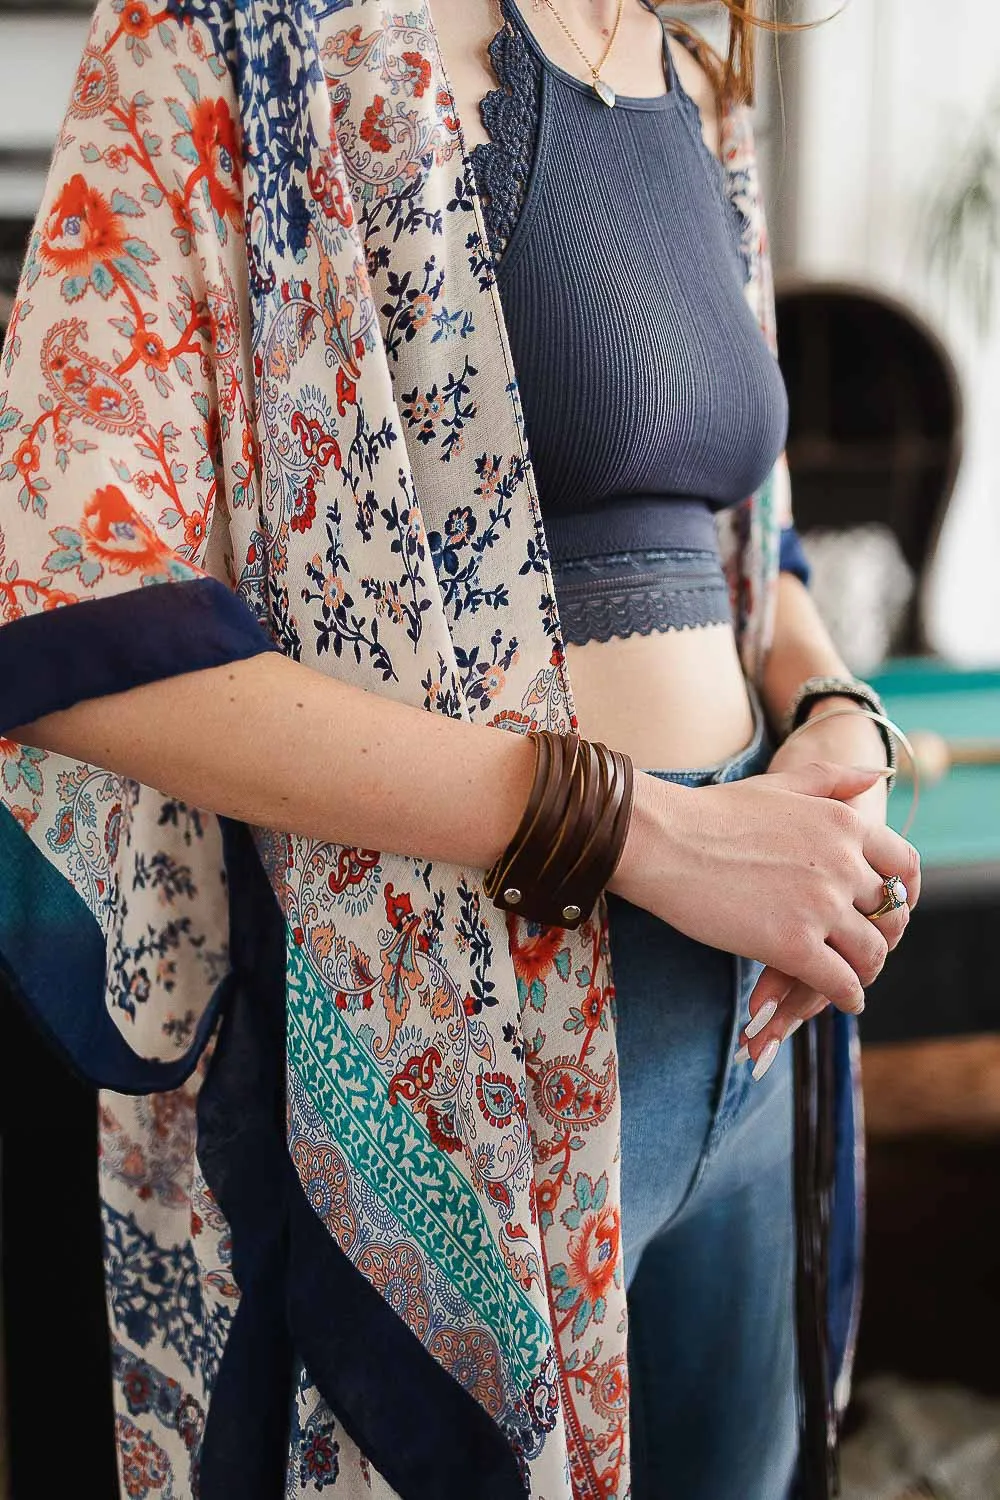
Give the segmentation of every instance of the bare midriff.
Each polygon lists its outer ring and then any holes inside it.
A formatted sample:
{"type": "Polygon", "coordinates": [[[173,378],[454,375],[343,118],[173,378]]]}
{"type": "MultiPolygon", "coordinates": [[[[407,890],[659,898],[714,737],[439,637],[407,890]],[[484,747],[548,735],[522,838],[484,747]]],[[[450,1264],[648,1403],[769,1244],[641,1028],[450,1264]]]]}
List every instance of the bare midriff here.
{"type": "Polygon", "coordinates": [[[637,767],[664,770],[693,769],[714,764],[745,748],[753,734],[752,710],[731,626],[713,625],[567,646],[567,662],[581,734],[628,753],[637,767]]]}

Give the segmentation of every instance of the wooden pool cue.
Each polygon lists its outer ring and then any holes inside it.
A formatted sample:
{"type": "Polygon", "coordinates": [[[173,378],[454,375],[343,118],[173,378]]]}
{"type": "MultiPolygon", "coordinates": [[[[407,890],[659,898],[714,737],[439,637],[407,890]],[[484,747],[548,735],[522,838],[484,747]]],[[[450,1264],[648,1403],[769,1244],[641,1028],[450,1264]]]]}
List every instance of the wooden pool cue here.
{"type": "MultiPolygon", "coordinates": [[[[958,766],[1000,766],[1000,740],[974,739],[951,740],[931,730],[914,730],[909,735],[916,759],[919,776],[925,784],[931,784],[944,778],[952,768],[958,766]]],[[[899,768],[899,777],[906,778],[909,774],[909,767],[904,756],[899,768]]]]}

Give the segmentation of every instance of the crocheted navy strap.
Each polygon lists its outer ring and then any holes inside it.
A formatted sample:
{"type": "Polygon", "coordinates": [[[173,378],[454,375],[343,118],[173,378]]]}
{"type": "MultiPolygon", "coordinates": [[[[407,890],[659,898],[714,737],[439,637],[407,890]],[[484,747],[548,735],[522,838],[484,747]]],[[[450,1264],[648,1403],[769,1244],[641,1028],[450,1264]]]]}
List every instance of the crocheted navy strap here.
{"type": "Polygon", "coordinates": [[[491,141],[475,145],[470,158],[485,216],[487,233],[495,261],[500,259],[515,228],[528,187],[539,128],[542,78],[542,64],[505,6],[501,6],[505,22],[487,48],[499,87],[487,93],[480,102],[480,114],[491,141]]]}

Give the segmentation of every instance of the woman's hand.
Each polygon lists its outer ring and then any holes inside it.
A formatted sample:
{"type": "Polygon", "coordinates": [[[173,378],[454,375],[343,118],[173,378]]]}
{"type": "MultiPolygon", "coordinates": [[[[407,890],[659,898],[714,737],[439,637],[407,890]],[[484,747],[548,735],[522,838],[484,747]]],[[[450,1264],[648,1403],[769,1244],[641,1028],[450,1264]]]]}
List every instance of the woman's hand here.
{"type": "MultiPolygon", "coordinates": [[[[776,774],[792,772],[811,761],[816,754],[842,765],[869,765],[876,768],[885,762],[884,745],[877,726],[858,710],[853,700],[824,700],[818,702],[809,717],[816,717],[836,706],[853,710],[821,722],[804,735],[779,748],[768,770],[776,774]]],[[[755,1068],[765,1052],[764,1071],[777,1051],[773,1044],[791,1035],[804,1021],[820,1013],[830,1001],[821,992],[772,968],[762,974],[749,1001],[752,1037],[744,1030],[741,1041],[755,1068]]],[[[885,824],[887,797],[886,779],[881,777],[869,788],[848,802],[865,822],[876,827],[885,824]]],[[[889,953],[900,942],[919,892],[918,884],[907,881],[908,904],[879,919],[878,927],[889,953]]]]}
{"type": "MultiPolygon", "coordinates": [[[[886,750],[880,729],[860,708],[855,700],[831,695],[816,701],[807,716],[806,722],[823,718],[822,722],[812,723],[807,733],[793,739],[779,747],[768,768],[769,773],[792,771],[818,759],[846,766],[880,769],[886,767],[886,750]],[[822,718],[835,710],[839,710],[834,717],[822,718]]],[[[885,824],[888,797],[885,776],[881,775],[869,789],[848,801],[867,822],[885,824]]]]}
{"type": "Polygon", "coordinates": [[[863,990],[880,972],[889,949],[883,932],[861,914],[881,904],[884,876],[899,873],[914,897],[919,885],[919,859],[913,847],[886,826],[869,822],[846,803],[869,792],[881,778],[878,771],[815,761],[734,783],[693,790],[637,772],[632,828],[610,889],[706,944],[762,961],[772,990],[760,998],[769,999],[780,975],[783,986],[799,983],[847,1011],[863,1007],[863,990]]]}

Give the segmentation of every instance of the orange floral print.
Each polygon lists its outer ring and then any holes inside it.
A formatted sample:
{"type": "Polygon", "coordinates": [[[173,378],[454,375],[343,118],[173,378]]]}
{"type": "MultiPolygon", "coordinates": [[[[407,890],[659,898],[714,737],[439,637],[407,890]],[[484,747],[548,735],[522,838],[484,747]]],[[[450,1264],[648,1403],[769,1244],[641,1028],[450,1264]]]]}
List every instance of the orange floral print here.
{"type": "Polygon", "coordinates": [[[376,94],[372,103],[364,112],[359,132],[361,139],[369,143],[374,151],[386,154],[392,146],[388,133],[390,122],[384,97],[376,94]]]}
{"type": "Polygon", "coordinates": [[[412,81],[414,95],[419,98],[424,94],[431,80],[431,68],[429,62],[417,51],[404,51],[402,57],[409,70],[409,76],[412,81]]]}
{"type": "Polygon", "coordinates": [[[152,29],[156,19],[150,14],[148,6],[139,0],[133,0],[133,3],[127,5],[121,14],[121,27],[128,35],[139,38],[145,38],[152,29]]]}
{"type": "Polygon", "coordinates": [[[112,573],[118,574],[162,572],[172,554],[145,520],[137,513],[117,486],[110,485],[95,492],[85,507],[81,533],[84,553],[106,565],[112,573]]]}
{"type": "Polygon", "coordinates": [[[126,225],[121,216],[113,212],[106,197],[88,183],[81,174],[75,174],[63,187],[45,224],[39,253],[43,262],[54,272],[62,272],[68,275],[88,275],[97,264],[112,259],[122,252],[127,235],[126,225]]]}
{"type": "Polygon", "coordinates": [[[509,922],[510,947],[515,973],[527,988],[537,980],[542,981],[550,974],[558,953],[565,944],[565,935],[562,929],[549,926],[537,927],[533,924],[525,924],[512,915],[509,922]]]}
{"type": "Polygon", "coordinates": [[[226,101],[217,97],[201,101],[194,107],[192,137],[204,177],[207,181],[211,204],[221,219],[229,218],[235,223],[241,223],[243,209],[240,188],[239,147],[236,126],[226,101]]]}
{"type": "Polygon", "coordinates": [[[170,360],[169,354],[163,341],[157,334],[140,329],[131,339],[132,352],[139,361],[160,371],[165,371],[168,367],[170,360]]]}
{"type": "Polygon", "coordinates": [[[592,1305],[605,1297],[613,1281],[620,1239],[620,1223],[618,1211],[606,1205],[584,1217],[579,1229],[569,1242],[568,1256],[573,1275],[572,1280],[592,1305]]]}
{"type": "Polygon", "coordinates": [[[13,463],[22,476],[26,479],[40,467],[40,450],[38,444],[27,439],[20,444],[13,456],[13,463]]]}
{"type": "Polygon", "coordinates": [[[184,544],[193,550],[197,550],[205,539],[207,534],[207,523],[205,515],[200,512],[186,517],[184,524],[184,544]]]}

